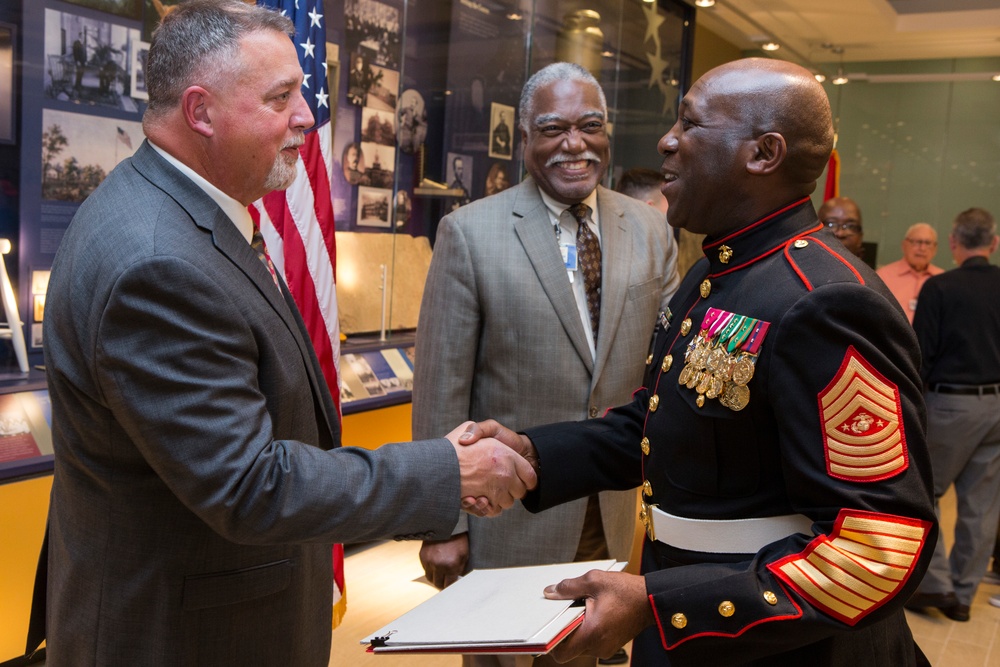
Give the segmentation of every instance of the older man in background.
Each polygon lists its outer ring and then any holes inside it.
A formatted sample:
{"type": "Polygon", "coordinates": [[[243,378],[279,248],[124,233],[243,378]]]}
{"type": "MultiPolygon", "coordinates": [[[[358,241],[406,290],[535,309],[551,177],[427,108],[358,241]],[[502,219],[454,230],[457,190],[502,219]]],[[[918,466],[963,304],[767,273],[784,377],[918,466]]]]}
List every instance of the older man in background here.
{"type": "Polygon", "coordinates": [[[837,238],[851,253],[860,258],[864,259],[862,216],[859,208],[855,201],[847,197],[838,197],[826,200],[818,211],[817,214],[821,222],[832,231],[837,238]]]}
{"type": "Polygon", "coordinates": [[[889,288],[912,324],[917,305],[917,298],[923,285],[929,277],[943,273],[944,269],[930,263],[937,251],[937,233],[931,225],[921,222],[913,225],[908,229],[902,242],[902,258],[879,268],[877,273],[889,288]]]}

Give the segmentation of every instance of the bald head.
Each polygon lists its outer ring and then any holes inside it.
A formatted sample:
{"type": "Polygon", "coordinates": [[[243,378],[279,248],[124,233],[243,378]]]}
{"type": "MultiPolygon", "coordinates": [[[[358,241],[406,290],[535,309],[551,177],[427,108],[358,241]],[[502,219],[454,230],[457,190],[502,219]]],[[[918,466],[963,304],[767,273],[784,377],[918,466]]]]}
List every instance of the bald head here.
{"type": "Polygon", "coordinates": [[[826,93],[808,70],[789,62],[760,58],[749,58],[727,63],[709,71],[695,83],[681,102],[678,122],[660,141],[657,148],[665,157],[662,169],[667,179],[662,189],[670,204],[670,224],[710,235],[728,230],[703,228],[707,220],[749,221],[812,193],[827,163],[833,144],[832,116],[826,93]]]}
{"type": "Polygon", "coordinates": [[[784,162],[784,173],[791,182],[807,186],[810,193],[827,164],[833,145],[832,115],[827,94],[808,70],[790,62],[763,58],[749,58],[725,64],[710,71],[703,79],[714,90],[738,105],[738,112],[751,136],[757,137],[767,133],[777,133],[783,137],[787,146],[787,156],[784,162]]]}

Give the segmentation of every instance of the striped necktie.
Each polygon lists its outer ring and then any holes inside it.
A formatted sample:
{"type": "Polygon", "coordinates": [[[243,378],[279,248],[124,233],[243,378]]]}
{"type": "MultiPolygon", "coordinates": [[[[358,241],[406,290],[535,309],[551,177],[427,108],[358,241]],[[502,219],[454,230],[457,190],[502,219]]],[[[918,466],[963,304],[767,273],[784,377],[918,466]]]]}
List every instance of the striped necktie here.
{"type": "Polygon", "coordinates": [[[254,229],[251,241],[251,247],[256,253],[261,262],[265,265],[270,273],[275,285],[280,291],[281,289],[275,268],[267,250],[263,237],[258,226],[254,223],[254,229]]]}

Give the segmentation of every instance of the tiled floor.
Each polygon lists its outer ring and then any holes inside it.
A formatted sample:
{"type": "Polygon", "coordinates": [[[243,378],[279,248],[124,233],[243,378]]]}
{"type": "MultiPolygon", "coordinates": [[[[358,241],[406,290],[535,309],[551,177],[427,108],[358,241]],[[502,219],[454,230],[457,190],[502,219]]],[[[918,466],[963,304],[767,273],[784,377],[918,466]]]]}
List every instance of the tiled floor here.
{"type": "MultiPolygon", "coordinates": [[[[344,621],[333,633],[333,649],[329,665],[339,667],[458,667],[461,663],[459,656],[375,656],[366,654],[359,640],[432,595],[435,589],[424,583],[417,556],[419,542],[385,542],[348,556],[346,566],[348,612],[344,621]]],[[[973,605],[970,622],[964,623],[951,621],[935,610],[926,614],[906,612],[914,636],[934,667],[1000,667],[1000,608],[990,606],[987,601],[991,595],[1000,594],[1000,585],[982,584],[973,605]]],[[[950,527],[954,521],[954,498],[950,493],[942,499],[942,521],[945,527],[946,543],[950,545],[950,527]]]]}

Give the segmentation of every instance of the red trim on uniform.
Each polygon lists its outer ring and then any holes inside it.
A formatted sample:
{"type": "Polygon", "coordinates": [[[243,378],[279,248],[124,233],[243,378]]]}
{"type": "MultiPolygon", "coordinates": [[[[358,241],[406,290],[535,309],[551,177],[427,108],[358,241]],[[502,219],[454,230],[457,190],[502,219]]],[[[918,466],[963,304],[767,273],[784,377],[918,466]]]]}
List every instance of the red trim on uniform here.
{"type": "MultiPolygon", "coordinates": [[[[796,613],[770,617],[759,619],[740,628],[740,630],[734,633],[728,633],[715,631],[709,632],[696,633],[683,638],[672,645],[668,645],[661,627],[661,636],[662,644],[665,650],[671,650],[692,639],[703,637],[723,637],[732,638],[740,636],[752,628],[766,623],[775,621],[796,620],[802,617],[802,609],[792,596],[782,581],[778,581],[778,583],[784,593],[786,598],[796,608],[796,613]]],[[[659,624],[657,616],[657,623],[659,624]]],[[[652,602],[652,596],[650,598],[652,602]]]]}
{"type": "Polygon", "coordinates": [[[807,278],[796,262],[792,259],[789,248],[793,242],[798,239],[794,239],[785,245],[783,252],[794,273],[799,277],[807,291],[812,291],[813,287],[811,283],[807,278]]]}
{"type": "Polygon", "coordinates": [[[665,649],[667,648],[667,642],[661,621],[655,604],[653,595],[647,594],[648,599],[653,613],[655,623],[657,627],[660,636],[661,642],[665,649]]]}
{"type": "MultiPolygon", "coordinates": [[[[904,586],[913,572],[925,545],[931,522],[918,519],[862,510],[851,510],[844,508],[839,512],[833,528],[829,535],[820,535],[810,541],[802,552],[784,557],[766,565],[772,574],[778,578],[801,596],[814,608],[850,626],[854,626],[865,617],[893,599],[904,586]],[[796,561],[803,561],[823,544],[832,544],[834,540],[840,538],[844,522],[849,518],[868,519],[921,529],[922,533],[917,547],[912,554],[890,549],[876,549],[889,553],[905,553],[912,558],[909,566],[904,568],[897,565],[885,565],[905,572],[903,577],[895,581],[895,587],[885,595],[881,601],[876,601],[853,618],[849,618],[816,600],[780,569],[786,564],[796,561]]],[[[840,588],[848,590],[857,597],[867,599],[860,593],[835,582],[840,588]]],[[[879,534],[900,539],[908,539],[898,534],[873,532],[869,534],[879,534]]],[[[871,572],[861,561],[851,558],[852,563],[871,572]]],[[[817,553],[817,557],[829,562],[829,560],[817,553]]],[[[836,552],[845,553],[835,547],[831,546],[836,552]]],[[[840,601],[846,606],[853,606],[846,602],[840,601]]],[[[842,538],[854,543],[849,537],[842,538]]],[[[813,581],[804,571],[802,574],[813,581]]],[[[817,588],[823,589],[822,585],[816,584],[817,588]]],[[[851,554],[844,554],[850,558],[851,554]]]]}
{"type": "Polygon", "coordinates": [[[735,237],[743,234],[787,211],[796,207],[810,200],[809,195],[801,199],[786,206],[747,226],[735,231],[730,235],[719,240],[704,246],[705,249],[712,248],[725,242],[735,237]]]}
{"type": "Polygon", "coordinates": [[[855,276],[861,285],[866,285],[865,281],[861,274],[845,259],[841,255],[834,251],[824,243],[815,237],[810,237],[812,241],[813,241],[826,250],[833,256],[847,267],[855,276]]]}

